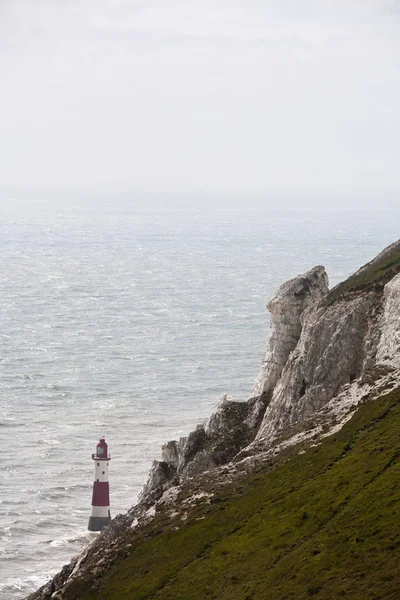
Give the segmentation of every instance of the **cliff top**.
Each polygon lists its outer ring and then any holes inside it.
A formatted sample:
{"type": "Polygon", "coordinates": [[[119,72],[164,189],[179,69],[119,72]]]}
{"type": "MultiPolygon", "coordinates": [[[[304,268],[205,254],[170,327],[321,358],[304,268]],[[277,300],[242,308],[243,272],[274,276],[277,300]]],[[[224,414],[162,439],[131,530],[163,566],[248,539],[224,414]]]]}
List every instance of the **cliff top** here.
{"type": "Polygon", "coordinates": [[[374,259],[362,267],[345,281],[339,284],[328,293],[326,301],[329,304],[350,296],[361,291],[370,292],[382,295],[384,286],[397,274],[400,273],[400,239],[389,246],[384,250],[374,259]]]}

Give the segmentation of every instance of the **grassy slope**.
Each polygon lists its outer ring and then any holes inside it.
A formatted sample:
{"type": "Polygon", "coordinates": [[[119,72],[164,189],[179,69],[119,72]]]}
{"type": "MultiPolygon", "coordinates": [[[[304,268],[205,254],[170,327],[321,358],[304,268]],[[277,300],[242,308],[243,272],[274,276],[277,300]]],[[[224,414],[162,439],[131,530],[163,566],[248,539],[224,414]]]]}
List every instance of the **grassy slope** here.
{"type": "Polygon", "coordinates": [[[384,285],[398,273],[400,272],[400,240],[392,246],[389,252],[383,253],[366,265],[361,271],[356,273],[330,291],[327,298],[329,304],[339,299],[350,295],[359,291],[373,292],[379,294],[383,292],[384,285]]]}
{"type": "Polygon", "coordinates": [[[373,402],[363,405],[341,431],[305,453],[295,456],[273,471],[249,475],[239,484],[227,486],[215,499],[211,506],[200,504],[184,523],[178,517],[172,522],[161,515],[139,535],[133,529],[126,533],[117,561],[97,579],[76,582],[66,595],[65,600],[120,600],[124,599],[197,600],[207,599],[230,600],[268,599],[275,600],[314,598],[328,600],[339,598],[396,600],[400,597],[400,460],[400,389],[373,402]]]}

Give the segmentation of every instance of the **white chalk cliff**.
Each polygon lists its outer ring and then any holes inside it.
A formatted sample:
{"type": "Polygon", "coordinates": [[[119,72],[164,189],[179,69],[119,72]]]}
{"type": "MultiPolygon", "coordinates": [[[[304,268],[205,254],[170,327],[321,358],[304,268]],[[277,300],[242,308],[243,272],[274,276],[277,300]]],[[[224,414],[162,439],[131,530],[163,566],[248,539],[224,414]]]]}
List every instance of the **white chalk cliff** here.
{"type": "Polygon", "coordinates": [[[392,279],[385,287],[384,292],[384,297],[385,309],[382,317],[381,328],[381,337],[378,346],[376,359],[378,363],[388,365],[400,369],[400,274],[392,279]]]}
{"type": "Polygon", "coordinates": [[[302,329],[301,317],[305,310],[319,301],[328,294],[328,277],[323,267],[319,266],[283,284],[268,303],[267,307],[270,313],[270,335],[266,352],[262,365],[261,371],[255,385],[254,391],[255,395],[272,390],[278,381],[291,353],[296,347],[300,337],[302,329]]]}
{"type": "Polygon", "coordinates": [[[334,414],[341,402],[341,417],[355,405],[370,388],[362,383],[367,374],[380,365],[387,369],[400,368],[400,327],[399,322],[400,276],[390,269],[376,282],[368,283],[367,278],[376,269],[378,273],[387,259],[400,251],[400,241],[387,248],[370,263],[363,267],[346,282],[329,291],[327,275],[323,266],[315,267],[283,284],[267,304],[270,315],[270,334],[265,354],[252,396],[247,402],[234,402],[224,398],[205,425],[200,425],[185,438],[164,445],[162,461],[154,461],[148,481],[139,499],[147,506],[158,500],[169,487],[227,464],[237,464],[246,457],[268,450],[285,431],[319,413],[326,407],[324,414],[332,410],[334,414]]]}
{"type": "Polygon", "coordinates": [[[304,311],[301,316],[302,327],[297,345],[288,357],[272,395],[271,401],[267,409],[257,436],[267,440],[273,437],[279,430],[312,414],[329,402],[339,391],[342,386],[359,378],[365,371],[374,357],[378,335],[376,316],[380,308],[374,298],[367,295],[329,305],[323,302],[318,302],[304,311]]]}

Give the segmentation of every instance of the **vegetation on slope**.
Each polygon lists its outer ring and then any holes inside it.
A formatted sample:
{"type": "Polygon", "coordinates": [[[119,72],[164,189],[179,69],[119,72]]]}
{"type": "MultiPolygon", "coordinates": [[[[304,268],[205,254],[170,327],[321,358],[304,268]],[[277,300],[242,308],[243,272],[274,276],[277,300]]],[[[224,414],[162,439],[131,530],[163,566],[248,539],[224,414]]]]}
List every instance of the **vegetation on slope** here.
{"type": "Polygon", "coordinates": [[[146,600],[202,600],[207,599],[230,600],[280,600],[316,598],[320,600],[348,598],[352,600],[399,599],[400,581],[400,496],[399,492],[400,470],[400,388],[376,401],[363,405],[341,431],[325,440],[322,444],[292,458],[272,471],[261,471],[246,476],[242,481],[227,485],[211,499],[211,504],[201,501],[184,522],[179,514],[173,519],[160,513],[144,529],[126,531],[119,541],[117,556],[103,569],[75,582],[62,597],[66,600],[146,600]]]}
{"type": "Polygon", "coordinates": [[[339,299],[360,291],[371,292],[381,294],[385,285],[397,274],[400,272],[400,240],[376,257],[376,258],[346,280],[338,285],[330,291],[327,297],[327,301],[329,304],[339,299]]]}

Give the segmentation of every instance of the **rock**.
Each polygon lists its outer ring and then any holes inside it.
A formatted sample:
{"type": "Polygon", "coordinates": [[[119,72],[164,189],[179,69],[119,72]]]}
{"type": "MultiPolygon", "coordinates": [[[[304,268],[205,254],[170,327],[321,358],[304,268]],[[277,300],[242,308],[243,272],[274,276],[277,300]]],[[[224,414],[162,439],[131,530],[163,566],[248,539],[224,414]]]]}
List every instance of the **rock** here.
{"type": "Polygon", "coordinates": [[[251,432],[255,432],[258,430],[267,407],[270,400],[270,393],[264,393],[260,396],[255,396],[249,399],[247,402],[249,409],[248,413],[243,423],[248,427],[251,432]]]}
{"type": "Polygon", "coordinates": [[[328,292],[328,277],[323,266],[318,266],[305,273],[285,283],[281,286],[267,305],[271,315],[270,326],[271,331],[262,367],[254,388],[254,396],[273,389],[279,378],[290,354],[295,348],[300,337],[302,327],[301,316],[308,307],[320,301],[328,292]]]}
{"type": "Polygon", "coordinates": [[[206,435],[204,425],[200,423],[194,431],[190,432],[187,438],[181,438],[178,447],[178,453],[181,449],[181,457],[180,464],[178,469],[179,473],[182,473],[187,465],[197,454],[199,452],[203,450],[206,442],[206,435]]]}
{"type": "Polygon", "coordinates": [[[215,468],[218,464],[215,459],[212,451],[202,450],[197,453],[191,461],[186,465],[184,473],[184,477],[187,478],[187,477],[192,478],[202,473],[210,470],[215,468]]]}
{"type": "Polygon", "coordinates": [[[400,368],[400,274],[394,277],[384,288],[384,311],[381,324],[382,332],[378,346],[376,359],[377,363],[388,365],[396,368],[400,368]]]}
{"type": "Polygon", "coordinates": [[[53,598],[62,598],[62,590],[73,571],[78,561],[76,556],[69,564],[64,566],[59,573],[55,575],[53,579],[43,586],[36,592],[28,596],[26,600],[49,600],[53,598]]]}
{"type": "Polygon", "coordinates": [[[140,496],[139,501],[147,506],[161,497],[165,490],[181,481],[194,477],[232,460],[237,453],[254,439],[269,400],[268,395],[264,395],[251,398],[246,402],[240,402],[229,400],[225,394],[205,425],[201,424],[186,437],[182,438],[178,441],[170,441],[162,446],[162,462],[154,461],[148,480],[140,496]]]}
{"type": "Polygon", "coordinates": [[[173,465],[163,462],[154,460],[149,475],[148,479],[139,497],[139,503],[145,506],[149,506],[158,500],[168,488],[172,486],[176,478],[176,469],[173,465]]]}
{"type": "Polygon", "coordinates": [[[205,427],[205,433],[208,438],[215,438],[226,435],[229,432],[241,425],[248,416],[249,408],[248,404],[244,402],[229,401],[226,395],[224,395],[217,407],[208,420],[205,427]]]}
{"type": "Polygon", "coordinates": [[[375,334],[376,318],[374,309],[377,302],[373,296],[358,296],[353,301],[338,302],[330,306],[319,305],[309,308],[303,315],[303,323],[301,335],[296,348],[289,357],[280,379],[273,392],[271,400],[256,439],[263,439],[268,443],[285,427],[308,417],[326,404],[338,393],[342,386],[353,381],[362,375],[370,353],[374,351],[369,342],[371,338],[376,338],[375,334]]]}
{"type": "Polygon", "coordinates": [[[162,461],[177,469],[179,465],[180,459],[180,455],[178,443],[175,441],[170,441],[162,446],[162,461]]]}

